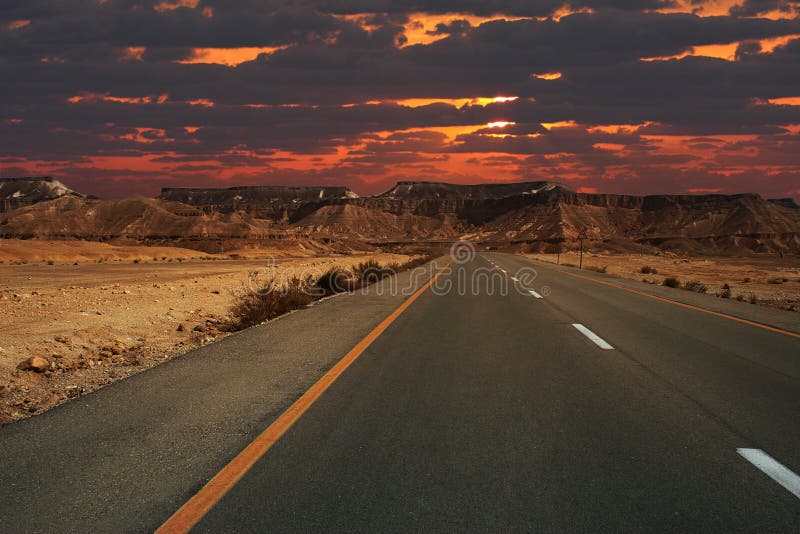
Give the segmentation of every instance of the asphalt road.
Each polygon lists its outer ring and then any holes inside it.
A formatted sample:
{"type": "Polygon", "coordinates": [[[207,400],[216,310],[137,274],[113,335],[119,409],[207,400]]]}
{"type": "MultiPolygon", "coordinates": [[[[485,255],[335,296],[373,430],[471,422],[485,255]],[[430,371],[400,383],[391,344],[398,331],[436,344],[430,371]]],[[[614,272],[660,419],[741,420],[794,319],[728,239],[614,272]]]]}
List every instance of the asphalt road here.
{"type": "MultiPolygon", "coordinates": [[[[800,497],[793,494],[793,473],[800,473],[800,338],[626,290],[691,300],[692,305],[793,328],[795,316],[699,295],[679,295],[595,274],[533,263],[520,257],[490,253],[447,271],[383,332],[195,526],[198,532],[361,531],[525,531],[800,532],[800,497]],[[764,451],[784,469],[783,486],[736,450],[764,451]]],[[[149,531],[161,524],[325,371],[404,299],[403,295],[372,294],[340,297],[239,335],[40,416],[0,430],[0,531],[149,531]]]]}

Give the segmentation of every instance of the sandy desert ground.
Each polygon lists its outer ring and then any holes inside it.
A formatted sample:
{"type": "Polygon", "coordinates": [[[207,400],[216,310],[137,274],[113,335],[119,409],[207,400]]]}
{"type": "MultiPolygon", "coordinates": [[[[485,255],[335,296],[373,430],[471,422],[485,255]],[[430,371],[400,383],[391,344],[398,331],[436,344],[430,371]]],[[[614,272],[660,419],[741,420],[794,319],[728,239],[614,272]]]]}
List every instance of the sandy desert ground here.
{"type": "Polygon", "coordinates": [[[285,251],[276,251],[276,264],[269,268],[270,250],[251,250],[247,259],[230,259],[229,255],[210,255],[189,250],[148,247],[115,247],[95,243],[33,242],[13,243],[19,249],[13,254],[5,241],[0,246],[6,253],[4,264],[0,266],[0,424],[10,422],[45,410],[69,398],[81,395],[181,354],[192,348],[228,334],[221,330],[234,294],[250,284],[250,274],[254,272],[286,275],[323,272],[334,265],[349,266],[370,257],[384,264],[407,260],[408,256],[390,254],[331,256],[286,257],[285,251]],[[45,358],[48,368],[42,372],[17,369],[18,365],[32,357],[45,358]]]}
{"type": "MultiPolygon", "coordinates": [[[[658,255],[650,254],[606,254],[584,253],[584,268],[605,270],[609,274],[655,284],[662,284],[667,277],[677,278],[683,286],[687,282],[696,281],[705,286],[707,294],[722,296],[729,293],[731,298],[792,311],[800,311],[800,257],[792,256],[757,255],[736,257],[682,257],[664,251],[658,255]]],[[[578,267],[579,257],[578,252],[571,251],[561,255],[561,263],[578,267]]],[[[527,254],[527,256],[544,261],[555,263],[557,259],[556,254],[527,254]]]]}

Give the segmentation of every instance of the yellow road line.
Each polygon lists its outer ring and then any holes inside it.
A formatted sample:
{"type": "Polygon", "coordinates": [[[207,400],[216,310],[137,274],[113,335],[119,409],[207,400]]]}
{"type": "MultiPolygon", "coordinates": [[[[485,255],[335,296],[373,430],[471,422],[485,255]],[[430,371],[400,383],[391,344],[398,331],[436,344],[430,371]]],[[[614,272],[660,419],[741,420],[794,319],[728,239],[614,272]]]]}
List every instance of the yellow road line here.
{"type": "Polygon", "coordinates": [[[800,339],[800,334],[798,333],[752,321],[731,315],[684,303],[627,287],[587,276],[569,272],[565,270],[545,267],[545,269],[561,273],[576,278],[588,280],[595,283],[612,287],[674,305],[731,320],[777,333],[800,339]]]}
{"type": "Polygon", "coordinates": [[[386,329],[390,325],[420,296],[427,290],[452,262],[448,262],[425,284],[406,300],[355,346],[281,415],[217,474],[197,493],[156,530],[156,534],[186,533],[203,518],[213,507],[247,472],[289,429],[337,379],[386,329]]]}

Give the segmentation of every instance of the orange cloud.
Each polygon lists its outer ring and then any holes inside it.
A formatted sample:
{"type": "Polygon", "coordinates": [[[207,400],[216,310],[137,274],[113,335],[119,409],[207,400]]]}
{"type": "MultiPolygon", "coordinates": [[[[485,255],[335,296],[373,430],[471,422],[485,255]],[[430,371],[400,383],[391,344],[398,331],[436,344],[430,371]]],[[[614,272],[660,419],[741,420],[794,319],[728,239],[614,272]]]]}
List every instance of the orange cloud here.
{"type": "MultiPolygon", "coordinates": [[[[641,58],[641,61],[665,61],[684,58],[691,56],[713,57],[730,61],[735,61],[735,53],[741,41],[729,43],[705,45],[695,46],[683,53],[670,56],[654,57],[641,58]]],[[[783,36],[759,40],[762,53],[772,53],[778,46],[783,46],[794,39],[800,38],[800,34],[783,36]]]]}
{"type": "Polygon", "coordinates": [[[796,96],[797,97],[786,97],[771,99],[767,100],[769,104],[777,105],[781,105],[800,106],[800,97],[796,96]]]}
{"type": "Polygon", "coordinates": [[[190,64],[206,63],[211,64],[220,64],[230,66],[236,66],[245,62],[252,61],[262,54],[272,54],[280,50],[287,48],[289,46],[281,46],[279,47],[252,47],[230,48],[197,48],[193,50],[193,54],[191,58],[184,60],[178,61],[179,63],[190,64]]]}
{"type": "Polygon", "coordinates": [[[96,101],[123,103],[124,104],[149,104],[154,102],[163,103],[166,99],[167,94],[156,98],[150,96],[140,97],[119,97],[108,94],[86,93],[81,93],[81,94],[73,96],[67,99],[68,102],[73,104],[85,102],[98,102],[96,101]]]}
{"type": "Polygon", "coordinates": [[[8,23],[4,25],[4,28],[10,30],[16,30],[27,26],[32,22],[29,20],[16,20],[8,23]]]}
{"type": "Polygon", "coordinates": [[[162,2],[153,6],[153,9],[159,12],[171,11],[180,8],[191,8],[193,9],[197,7],[199,3],[199,0],[166,0],[162,2]]]}
{"type": "Polygon", "coordinates": [[[478,26],[486,22],[497,20],[505,20],[509,21],[520,20],[526,20],[526,17],[513,17],[505,16],[500,14],[488,16],[479,16],[454,12],[441,14],[413,13],[409,15],[408,21],[404,26],[404,34],[407,40],[404,46],[408,46],[420,44],[429,44],[448,36],[446,35],[429,33],[435,31],[438,24],[446,24],[456,20],[466,20],[473,26],[478,26]]]}
{"type": "MultiPolygon", "coordinates": [[[[463,98],[450,99],[448,98],[414,98],[386,101],[375,100],[366,102],[363,104],[384,104],[391,103],[412,108],[425,106],[440,103],[448,104],[459,108],[465,105],[475,105],[484,106],[495,103],[503,103],[512,102],[519,99],[515,96],[497,96],[495,97],[485,97],[463,98]]],[[[354,106],[358,104],[351,104],[348,106],[354,106]]]]}
{"type": "Polygon", "coordinates": [[[561,72],[546,72],[533,74],[530,76],[532,77],[545,80],[554,80],[559,79],[563,76],[561,72]]]}

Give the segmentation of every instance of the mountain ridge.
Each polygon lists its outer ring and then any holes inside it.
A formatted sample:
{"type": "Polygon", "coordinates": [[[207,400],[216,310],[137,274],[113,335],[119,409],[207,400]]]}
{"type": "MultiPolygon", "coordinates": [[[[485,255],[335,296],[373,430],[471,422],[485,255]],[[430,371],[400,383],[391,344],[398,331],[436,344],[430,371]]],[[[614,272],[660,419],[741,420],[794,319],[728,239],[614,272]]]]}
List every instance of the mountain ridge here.
{"type": "Polygon", "coordinates": [[[15,208],[0,215],[0,237],[53,237],[110,240],[166,241],[216,239],[228,240],[313,238],[328,241],[355,240],[373,245],[452,240],[467,237],[482,242],[513,246],[523,244],[541,248],[574,243],[579,232],[585,231],[592,241],[692,250],[727,251],[800,251],[800,210],[785,201],[765,200],[759,194],[633,195],[577,192],[559,182],[545,181],[467,185],[425,181],[402,181],[383,193],[360,197],[344,186],[238,186],[226,188],[164,188],[158,198],[111,201],[88,198],[69,190],[58,196],[15,208]]]}

